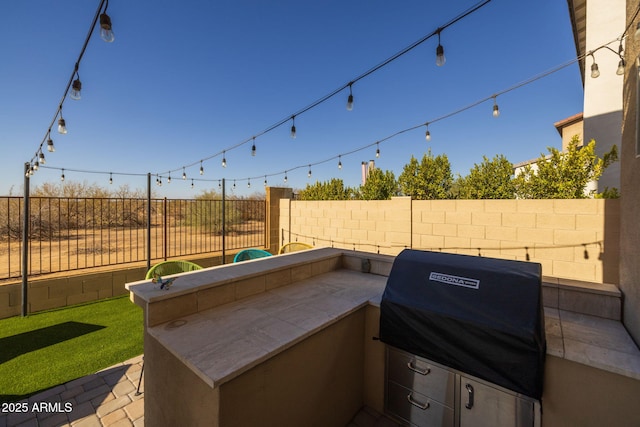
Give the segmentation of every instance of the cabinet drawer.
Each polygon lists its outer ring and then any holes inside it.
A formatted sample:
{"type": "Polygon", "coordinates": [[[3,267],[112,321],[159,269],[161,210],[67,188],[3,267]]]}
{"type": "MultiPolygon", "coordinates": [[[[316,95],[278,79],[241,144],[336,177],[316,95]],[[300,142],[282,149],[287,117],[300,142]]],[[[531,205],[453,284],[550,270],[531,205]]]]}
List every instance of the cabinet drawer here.
{"type": "Polygon", "coordinates": [[[455,384],[455,374],[449,371],[434,365],[425,359],[388,347],[387,376],[388,380],[392,381],[409,389],[415,391],[441,403],[451,408],[454,408],[455,384]]]}
{"type": "Polygon", "coordinates": [[[405,388],[391,381],[387,382],[387,412],[412,424],[417,426],[454,427],[454,410],[439,403],[417,392],[405,388]]]}

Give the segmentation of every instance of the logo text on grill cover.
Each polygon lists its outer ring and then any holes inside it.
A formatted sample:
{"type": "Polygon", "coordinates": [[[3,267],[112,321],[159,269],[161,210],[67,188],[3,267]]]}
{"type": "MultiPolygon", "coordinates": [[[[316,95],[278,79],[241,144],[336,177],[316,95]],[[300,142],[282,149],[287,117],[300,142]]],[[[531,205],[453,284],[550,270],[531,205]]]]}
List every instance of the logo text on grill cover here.
{"type": "Polygon", "coordinates": [[[435,272],[431,272],[429,276],[429,280],[443,283],[451,285],[461,286],[466,288],[479,289],[480,281],[476,279],[468,278],[435,272]]]}

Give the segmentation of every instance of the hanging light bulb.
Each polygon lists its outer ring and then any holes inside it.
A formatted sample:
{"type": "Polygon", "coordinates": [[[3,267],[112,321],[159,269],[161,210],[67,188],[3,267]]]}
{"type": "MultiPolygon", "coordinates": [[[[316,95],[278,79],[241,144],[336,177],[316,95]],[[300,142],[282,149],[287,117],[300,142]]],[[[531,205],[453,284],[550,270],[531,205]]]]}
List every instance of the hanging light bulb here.
{"type": "Polygon", "coordinates": [[[265,189],[267,186],[267,178],[265,174],[264,185],[265,189]]]}
{"type": "Polygon", "coordinates": [[[234,178],[233,189],[237,188],[236,187],[236,181],[234,178]]]}
{"type": "Polygon", "coordinates": [[[167,179],[167,184],[170,184],[171,182],[171,177],[170,172],[167,179]]]}
{"type": "Polygon", "coordinates": [[[349,86],[349,94],[347,103],[346,108],[348,111],[352,111],[353,110],[353,106],[354,98],[352,94],[352,83],[350,83],[349,86]]]}
{"type": "Polygon", "coordinates": [[[115,37],[112,29],[112,25],[110,17],[106,13],[106,7],[105,12],[100,15],[100,34],[102,39],[106,42],[110,43],[114,41],[115,37]]]}
{"type": "Polygon", "coordinates": [[[287,172],[285,171],[284,179],[284,183],[287,183],[288,179],[287,176],[287,172]]]}
{"type": "Polygon", "coordinates": [[[437,32],[438,36],[438,45],[436,51],[436,65],[439,66],[443,66],[446,62],[446,58],[444,54],[444,49],[443,47],[440,43],[440,30],[439,28],[437,32]]]}
{"type": "Polygon", "coordinates": [[[626,63],[624,59],[625,58],[621,58],[619,62],[618,67],[616,73],[618,75],[624,75],[626,63]]]}
{"type": "Polygon", "coordinates": [[[222,187],[221,180],[219,180],[218,183],[218,188],[220,189],[222,187]]]}
{"type": "Polygon", "coordinates": [[[55,147],[53,142],[50,136],[50,131],[49,129],[47,143],[47,148],[48,152],[55,152],[55,147]]]}
{"type": "Polygon", "coordinates": [[[428,128],[428,123],[426,124],[427,130],[426,128],[425,138],[428,143],[431,139],[431,135],[430,132],[428,128]]]}
{"type": "Polygon", "coordinates": [[[308,178],[310,178],[312,174],[311,169],[311,165],[309,165],[308,176],[307,174],[308,178]]]}
{"type": "Polygon", "coordinates": [[[194,181],[195,180],[191,179],[191,187],[193,190],[194,186],[194,181]]]}
{"type": "Polygon", "coordinates": [[[340,169],[342,169],[341,156],[340,154],[339,156],[338,169],[342,170],[340,169]]]}
{"type": "Polygon", "coordinates": [[[292,124],[291,128],[290,133],[291,138],[294,139],[296,138],[296,133],[295,120],[295,116],[292,116],[292,124]]]}
{"type": "Polygon", "coordinates": [[[79,78],[79,75],[76,70],[76,78],[73,82],[69,93],[70,97],[75,100],[80,100],[81,98],[81,92],[82,86],[81,82],[79,78]]]}
{"type": "Polygon", "coordinates": [[[58,121],[58,132],[61,134],[67,134],[66,123],[63,117],[62,116],[62,112],[60,108],[60,117],[58,121]]]}
{"type": "Polygon", "coordinates": [[[60,179],[63,183],[65,180],[64,167],[61,171],[61,175],[60,179]]]}
{"type": "Polygon", "coordinates": [[[35,172],[37,169],[37,164],[33,163],[35,164],[32,164],[28,172],[29,176],[33,176],[35,172]]]}
{"type": "Polygon", "coordinates": [[[225,168],[227,167],[227,164],[225,156],[225,151],[223,151],[222,167],[225,168]]]}
{"type": "Polygon", "coordinates": [[[109,184],[113,184],[112,172],[111,174],[110,172],[109,183],[109,184]]]}
{"type": "Polygon", "coordinates": [[[38,163],[42,165],[46,163],[45,157],[43,152],[41,151],[39,152],[38,163]]]}
{"type": "Polygon", "coordinates": [[[247,187],[250,188],[251,187],[250,178],[248,178],[247,187]]]}
{"type": "Polygon", "coordinates": [[[200,175],[203,175],[204,173],[204,171],[202,161],[199,163],[201,163],[199,171],[200,175]]]}
{"type": "Polygon", "coordinates": [[[31,165],[30,164],[29,167],[26,171],[25,173],[25,177],[27,177],[27,178],[33,175],[32,174],[31,170],[32,170],[31,165]]]}
{"type": "Polygon", "coordinates": [[[493,117],[499,117],[500,113],[498,105],[497,106],[496,96],[493,96],[494,101],[493,110],[493,117]]]}
{"type": "Polygon", "coordinates": [[[256,148],[255,141],[255,137],[253,137],[253,144],[251,150],[251,156],[255,156],[256,154],[256,148]]]}
{"type": "Polygon", "coordinates": [[[593,62],[591,66],[591,76],[592,78],[596,78],[599,77],[600,74],[598,66],[596,62],[595,63],[595,58],[593,54],[589,54],[592,56],[593,62]]]}
{"type": "Polygon", "coordinates": [[[379,142],[377,142],[376,145],[377,146],[376,151],[376,158],[379,158],[380,156],[379,142]]]}
{"type": "Polygon", "coordinates": [[[185,180],[187,179],[185,178],[187,178],[185,169],[183,166],[183,170],[182,179],[185,180]]]}

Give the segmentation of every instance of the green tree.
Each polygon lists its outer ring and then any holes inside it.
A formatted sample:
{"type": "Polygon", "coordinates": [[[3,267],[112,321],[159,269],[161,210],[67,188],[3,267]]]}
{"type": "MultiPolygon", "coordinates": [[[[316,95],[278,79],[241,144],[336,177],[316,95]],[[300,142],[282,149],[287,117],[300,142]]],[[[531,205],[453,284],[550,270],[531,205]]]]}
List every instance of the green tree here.
{"type": "Polygon", "coordinates": [[[354,198],[355,192],[352,188],[344,186],[343,180],[335,178],[333,178],[329,181],[321,182],[317,181],[313,184],[309,184],[297,194],[300,200],[346,200],[354,198]]]}
{"type": "Polygon", "coordinates": [[[398,180],[402,193],[409,196],[413,199],[421,200],[436,199],[446,199],[450,197],[453,178],[451,171],[450,163],[446,154],[435,156],[430,151],[425,154],[420,162],[412,156],[410,162],[404,166],[403,171],[399,177],[398,180]]]}
{"type": "Polygon", "coordinates": [[[396,195],[398,191],[398,184],[392,171],[387,170],[383,172],[381,169],[374,168],[370,172],[364,185],[360,187],[359,194],[359,198],[366,200],[387,200],[396,195]]]}
{"type": "Polygon", "coordinates": [[[474,164],[467,176],[458,178],[456,185],[457,189],[458,197],[462,199],[511,199],[515,198],[515,188],[512,180],[513,172],[513,166],[504,155],[496,155],[490,161],[485,155],[481,164],[474,164]]]}
{"type": "Polygon", "coordinates": [[[596,141],[592,139],[586,146],[579,146],[580,140],[577,135],[572,138],[566,152],[550,147],[548,148],[550,155],[543,155],[538,159],[535,168],[530,165],[526,166],[523,171],[515,176],[514,183],[517,197],[535,199],[576,199],[590,197],[585,192],[585,188],[588,182],[599,178],[607,167],[618,159],[617,149],[615,145],[601,159],[595,152],[596,141]]]}

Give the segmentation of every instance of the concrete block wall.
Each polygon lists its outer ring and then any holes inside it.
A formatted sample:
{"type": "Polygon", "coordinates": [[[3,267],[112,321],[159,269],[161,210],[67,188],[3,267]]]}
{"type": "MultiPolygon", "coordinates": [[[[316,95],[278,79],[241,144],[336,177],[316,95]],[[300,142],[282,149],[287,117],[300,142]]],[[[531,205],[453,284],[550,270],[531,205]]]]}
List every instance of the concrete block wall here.
{"type": "Polygon", "coordinates": [[[395,255],[405,248],[440,251],[535,262],[541,262],[545,276],[601,283],[618,283],[619,233],[619,200],[586,199],[580,200],[444,200],[418,201],[403,197],[384,201],[299,201],[281,200],[280,235],[287,241],[301,241],[318,246],[326,246],[384,254],[395,255]]]}

